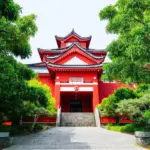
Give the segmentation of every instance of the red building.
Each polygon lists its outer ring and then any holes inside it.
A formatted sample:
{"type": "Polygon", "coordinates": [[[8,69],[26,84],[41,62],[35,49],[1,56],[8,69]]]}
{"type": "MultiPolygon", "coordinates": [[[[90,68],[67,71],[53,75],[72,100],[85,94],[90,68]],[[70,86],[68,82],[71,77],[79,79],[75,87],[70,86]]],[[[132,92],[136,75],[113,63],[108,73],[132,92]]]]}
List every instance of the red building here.
{"type": "Polygon", "coordinates": [[[114,92],[114,90],[121,86],[129,86],[127,85],[121,85],[117,83],[106,83],[99,80],[101,76],[103,71],[102,69],[103,63],[107,54],[105,50],[100,50],[90,49],[89,47],[91,40],[92,36],[86,37],[82,37],[73,30],[71,33],[64,37],[55,36],[58,48],[54,49],[38,49],[39,54],[42,62],[40,63],[28,65],[38,73],[39,80],[44,84],[47,84],[51,88],[52,94],[56,100],[56,108],[61,107],[63,112],[93,112],[96,106],[101,102],[102,98],[106,97],[110,94],[114,92]]]}

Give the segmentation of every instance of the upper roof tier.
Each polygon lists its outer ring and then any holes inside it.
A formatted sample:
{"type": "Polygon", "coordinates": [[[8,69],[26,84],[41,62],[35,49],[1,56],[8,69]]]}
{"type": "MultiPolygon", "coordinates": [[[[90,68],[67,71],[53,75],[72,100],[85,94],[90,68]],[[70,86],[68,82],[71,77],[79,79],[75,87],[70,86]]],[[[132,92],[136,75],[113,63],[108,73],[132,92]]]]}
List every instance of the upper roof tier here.
{"type": "Polygon", "coordinates": [[[67,36],[63,37],[55,36],[58,47],[59,48],[64,48],[70,46],[73,42],[77,42],[84,48],[89,48],[90,42],[92,37],[91,36],[87,37],[82,37],[74,31],[74,28],[67,36]]]}
{"type": "Polygon", "coordinates": [[[40,55],[42,62],[48,61],[46,60],[50,58],[54,59],[61,58],[62,55],[65,56],[62,54],[74,52],[77,51],[78,48],[78,52],[80,49],[80,53],[85,53],[83,54],[87,55],[93,59],[97,60],[105,58],[105,57],[107,53],[106,51],[102,50],[97,50],[84,48],[80,45],[79,44],[78,42],[73,42],[71,45],[65,48],[53,49],[49,50],[45,49],[40,49],[39,47],[38,51],[40,55]]]}

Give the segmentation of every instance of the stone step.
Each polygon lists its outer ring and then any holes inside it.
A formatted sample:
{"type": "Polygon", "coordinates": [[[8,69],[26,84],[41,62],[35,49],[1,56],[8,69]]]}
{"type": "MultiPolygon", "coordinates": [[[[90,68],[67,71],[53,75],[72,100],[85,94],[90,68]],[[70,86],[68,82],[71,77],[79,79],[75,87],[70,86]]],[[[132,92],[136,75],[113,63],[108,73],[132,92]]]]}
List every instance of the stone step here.
{"type": "Polygon", "coordinates": [[[74,127],[78,126],[80,127],[84,126],[91,127],[89,126],[94,127],[96,126],[94,114],[92,113],[62,113],[61,116],[61,126],[67,126],[74,127]]]}

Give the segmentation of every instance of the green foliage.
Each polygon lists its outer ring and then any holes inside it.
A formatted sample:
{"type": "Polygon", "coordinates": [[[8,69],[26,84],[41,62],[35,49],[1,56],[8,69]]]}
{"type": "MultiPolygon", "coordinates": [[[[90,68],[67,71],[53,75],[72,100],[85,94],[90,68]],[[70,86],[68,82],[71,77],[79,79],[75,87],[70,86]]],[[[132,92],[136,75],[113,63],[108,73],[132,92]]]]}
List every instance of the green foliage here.
{"type": "MultiPolygon", "coordinates": [[[[25,124],[21,125],[17,124],[17,125],[8,126],[2,125],[0,125],[0,132],[9,132],[11,136],[18,135],[30,134],[31,133],[31,129],[30,131],[32,125],[30,124],[25,124]]],[[[35,126],[33,132],[41,131],[44,130],[48,129],[48,126],[43,124],[35,124],[35,126]]]]}
{"type": "Polygon", "coordinates": [[[0,55],[0,71],[1,69],[0,76],[0,117],[1,118],[0,121],[5,116],[6,116],[10,119],[11,119],[13,114],[14,118],[18,116],[17,114],[19,114],[23,105],[23,100],[25,100],[25,96],[27,92],[28,86],[25,80],[33,78],[35,75],[33,71],[29,69],[28,68],[28,67],[20,63],[16,62],[12,56],[8,56],[0,55]]]}
{"type": "MultiPolygon", "coordinates": [[[[43,106],[38,104],[40,103],[37,104],[37,102],[35,103],[28,101],[29,102],[24,102],[24,108],[22,112],[21,118],[21,120],[23,116],[29,116],[33,117],[33,122],[31,127],[31,131],[33,131],[35,127],[36,123],[37,119],[38,121],[39,116],[49,116],[53,114],[54,116],[54,114],[55,113],[50,110],[46,109],[46,107],[44,108],[45,107],[41,107],[43,106]]],[[[22,123],[22,120],[21,121],[22,123]]]]}
{"type": "Polygon", "coordinates": [[[126,99],[133,98],[133,99],[138,97],[137,93],[133,90],[129,88],[119,88],[119,89],[115,91],[114,95],[115,95],[117,100],[122,100],[126,99]]]}
{"type": "Polygon", "coordinates": [[[48,126],[44,124],[36,124],[34,128],[34,130],[35,132],[49,129],[49,126],[48,126]]]}
{"type": "Polygon", "coordinates": [[[114,114],[117,105],[116,104],[116,97],[113,95],[112,95],[107,98],[103,99],[101,104],[98,105],[98,108],[102,117],[107,116],[115,116],[115,112],[114,114]]]}
{"type": "Polygon", "coordinates": [[[150,128],[150,110],[146,110],[143,114],[143,116],[142,117],[146,125],[148,125],[150,128]]]}
{"type": "Polygon", "coordinates": [[[101,116],[115,116],[117,115],[116,110],[118,105],[117,104],[118,102],[122,100],[127,100],[127,102],[129,98],[137,98],[138,96],[136,92],[131,89],[127,88],[120,88],[114,92],[115,93],[111,95],[107,98],[104,98],[102,101],[102,103],[98,105],[98,108],[100,112],[101,116]]]}
{"type": "Polygon", "coordinates": [[[52,112],[49,110],[45,108],[38,104],[33,103],[29,101],[28,102],[24,102],[24,104],[23,115],[28,116],[33,116],[37,115],[38,116],[42,115],[45,116],[49,116],[54,115],[54,112],[52,112]]]}
{"type": "Polygon", "coordinates": [[[31,54],[31,48],[29,42],[31,36],[32,38],[35,34],[37,30],[37,27],[35,23],[36,16],[33,14],[26,16],[22,17],[20,16],[21,8],[21,7],[12,0],[0,0],[0,42],[1,44],[0,45],[1,53],[7,54],[7,55],[11,53],[12,54],[16,56],[20,56],[21,58],[25,58],[30,56],[31,54]]]}
{"type": "Polygon", "coordinates": [[[28,99],[31,99],[29,100],[35,103],[39,102],[39,104],[47,109],[52,113],[56,113],[56,110],[54,104],[55,106],[55,101],[54,97],[52,97],[51,91],[49,87],[46,84],[42,85],[42,83],[35,79],[28,81],[29,88],[28,95],[29,96],[28,99]]]}
{"type": "Polygon", "coordinates": [[[150,84],[140,84],[137,88],[136,90],[138,93],[145,92],[149,90],[150,90],[150,84]]]}
{"type": "Polygon", "coordinates": [[[12,20],[12,21],[17,19],[19,15],[19,14],[21,11],[21,7],[12,0],[0,0],[0,18],[4,17],[8,20],[12,20]]]}
{"type": "Polygon", "coordinates": [[[147,94],[143,94],[145,95],[137,99],[130,99],[126,101],[121,101],[117,104],[118,106],[116,110],[116,112],[120,114],[121,115],[127,115],[132,119],[137,121],[135,122],[142,123],[144,122],[144,118],[143,117],[146,111],[147,113],[147,110],[150,110],[150,95],[149,93],[147,94]]]}
{"type": "Polygon", "coordinates": [[[138,118],[141,114],[141,112],[138,106],[139,102],[139,99],[130,99],[126,101],[121,101],[117,104],[118,106],[116,110],[116,112],[120,114],[121,115],[129,116],[132,120],[133,119],[138,118]]]}
{"type": "Polygon", "coordinates": [[[46,95],[46,92],[44,91],[42,86],[40,87],[30,87],[29,85],[28,90],[28,94],[26,95],[26,99],[31,101],[32,102],[39,104],[44,107],[48,107],[47,106],[49,102],[48,99],[46,95]]]}
{"type": "Polygon", "coordinates": [[[134,133],[136,131],[150,131],[150,129],[146,129],[142,126],[137,124],[133,124],[119,125],[112,125],[110,124],[106,126],[106,129],[115,131],[119,132],[130,133],[134,133]]]}
{"type": "Polygon", "coordinates": [[[99,110],[101,115],[101,117],[108,116],[114,117],[118,118],[118,116],[126,116],[130,118],[132,120],[136,121],[136,124],[128,124],[123,126],[119,125],[109,125],[106,127],[107,129],[121,132],[132,133],[136,131],[150,131],[150,100],[149,85],[144,84],[140,84],[137,89],[136,91],[126,88],[121,88],[114,92],[115,93],[111,95],[107,98],[103,99],[102,103],[98,105],[99,110]],[[138,91],[138,95],[137,93],[138,91]]]}
{"type": "Polygon", "coordinates": [[[29,44],[30,37],[34,36],[37,30],[37,26],[35,24],[36,15],[32,14],[27,16],[16,18],[18,19],[13,22],[8,23],[8,21],[6,18],[2,17],[0,20],[0,48],[2,53],[6,54],[10,53],[16,56],[20,56],[21,58],[25,58],[30,56],[31,55],[31,51],[30,42],[29,44]]]}
{"type": "Polygon", "coordinates": [[[46,85],[41,85],[43,84],[35,79],[32,80],[28,81],[28,94],[26,96],[26,101],[24,101],[24,104],[21,116],[22,116],[21,119],[24,116],[32,116],[34,121],[31,127],[31,131],[33,131],[35,127],[37,119],[38,119],[40,115],[45,116],[56,115],[56,109],[54,105],[55,103],[55,101],[51,94],[50,88],[46,85]]]}
{"type": "Polygon", "coordinates": [[[99,13],[100,19],[107,19],[105,20],[113,18],[116,14],[117,12],[114,6],[112,5],[108,5],[110,6],[105,7],[102,12],[99,13]]]}
{"type": "Polygon", "coordinates": [[[107,32],[111,33],[118,34],[118,39],[113,41],[109,45],[106,49],[107,49],[109,57],[112,59],[112,62],[108,64],[104,65],[104,69],[105,73],[103,77],[103,79],[112,81],[113,79],[122,81],[120,82],[133,83],[143,83],[150,82],[150,73],[149,69],[144,67],[145,64],[150,62],[150,56],[149,58],[150,48],[149,50],[150,44],[150,1],[148,0],[118,0],[115,5],[110,5],[104,8],[99,14],[101,20],[107,20],[108,22],[106,29],[107,32]]]}
{"type": "Polygon", "coordinates": [[[29,80],[30,80],[37,75],[25,65],[19,63],[15,60],[13,56],[19,56],[22,58],[28,58],[31,54],[31,48],[29,42],[30,38],[34,36],[37,30],[37,27],[35,23],[36,15],[32,14],[27,16],[20,17],[21,7],[12,0],[0,0],[0,58],[0,103],[1,103],[0,108],[0,122],[4,120],[9,120],[13,121],[18,120],[22,114],[31,114],[35,115],[46,114],[52,112],[56,112],[56,109],[54,107],[55,100],[51,97],[51,92],[48,87],[44,86],[36,80],[27,82],[29,80]]]}

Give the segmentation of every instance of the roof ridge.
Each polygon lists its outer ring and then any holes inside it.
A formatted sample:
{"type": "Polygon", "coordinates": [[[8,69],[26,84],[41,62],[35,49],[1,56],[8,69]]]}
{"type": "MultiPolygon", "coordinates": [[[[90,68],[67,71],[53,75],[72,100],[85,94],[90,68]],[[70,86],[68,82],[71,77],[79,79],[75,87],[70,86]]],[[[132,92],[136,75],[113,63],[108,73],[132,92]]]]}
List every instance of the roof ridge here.
{"type": "Polygon", "coordinates": [[[56,38],[64,39],[67,38],[71,35],[73,34],[82,39],[85,39],[93,37],[91,35],[87,37],[83,37],[79,35],[79,34],[75,32],[74,27],[71,32],[64,37],[59,36],[55,35],[55,39],[56,38]]]}

